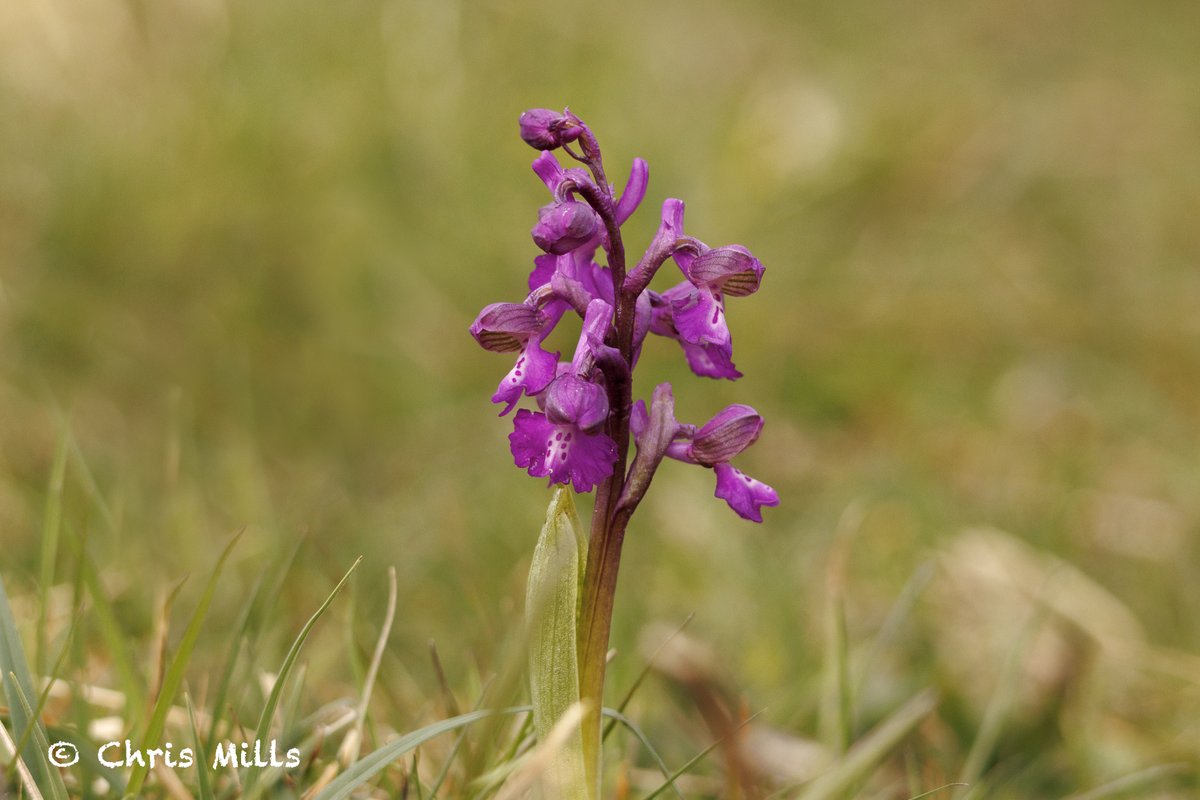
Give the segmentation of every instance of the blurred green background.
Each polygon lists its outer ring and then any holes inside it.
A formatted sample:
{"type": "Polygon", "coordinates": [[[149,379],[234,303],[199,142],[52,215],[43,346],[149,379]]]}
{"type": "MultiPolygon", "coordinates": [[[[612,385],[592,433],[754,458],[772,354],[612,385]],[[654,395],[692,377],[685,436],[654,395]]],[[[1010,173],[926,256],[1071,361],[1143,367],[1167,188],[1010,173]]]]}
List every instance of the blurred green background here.
{"type": "MultiPolygon", "coordinates": [[[[683,419],[699,422],[729,401],[755,404],[769,422],[742,466],[777,487],[783,500],[760,527],[741,522],[716,499],[707,473],[667,463],[630,533],[616,611],[614,685],[622,690],[641,666],[636,643],[644,624],[698,615],[688,632],[715,649],[749,707],[798,736],[816,736],[830,552],[844,539],[845,616],[867,724],[923,685],[947,696],[926,756],[954,776],[1013,637],[986,619],[1020,623],[1039,587],[1065,585],[1064,568],[1104,597],[1053,619],[1065,633],[1040,668],[1054,689],[998,758],[997,796],[1057,796],[1151,763],[1195,758],[1200,735],[1194,654],[1200,646],[1198,439],[1200,420],[1200,36],[1194,3],[624,2],[373,2],[9,0],[0,7],[0,561],[11,595],[36,597],[41,524],[56,441],[68,428],[79,445],[66,480],[64,524],[87,541],[134,646],[148,649],[158,602],[183,575],[203,575],[232,531],[248,530],[213,613],[215,630],[235,616],[253,578],[304,537],[297,565],[281,594],[280,648],[359,553],[368,556],[354,583],[358,647],[370,648],[386,595],[386,564],[400,571],[400,613],[385,669],[387,724],[406,729],[436,690],[424,643],[436,638],[451,681],[470,703],[469,675],[491,669],[521,619],[522,582],[549,492],[511,465],[504,421],[487,400],[509,361],[478,349],[465,330],[483,304],[520,299],[535,250],[527,233],[545,196],[515,125],[524,107],[568,105],[597,130],[614,181],[637,155],[651,164],[650,192],[625,241],[636,255],[649,239],[665,196],[688,202],[688,230],[711,244],[744,242],[768,267],[761,293],[729,303],[739,383],[690,378],[673,343],[653,341],[639,369],[637,392],[672,379],[683,419]],[[872,646],[907,582],[917,599],[882,646],[872,646]],[[1107,612],[1140,649],[1122,661],[1103,641],[1107,612]]],[[[353,686],[334,625],[311,647],[313,704],[353,686]]],[[[689,702],[656,687],[641,714],[669,741],[690,723],[689,702]]],[[[105,647],[94,641],[88,679],[107,682],[105,647]]],[[[55,581],[73,580],[66,555],[55,581]]]]}

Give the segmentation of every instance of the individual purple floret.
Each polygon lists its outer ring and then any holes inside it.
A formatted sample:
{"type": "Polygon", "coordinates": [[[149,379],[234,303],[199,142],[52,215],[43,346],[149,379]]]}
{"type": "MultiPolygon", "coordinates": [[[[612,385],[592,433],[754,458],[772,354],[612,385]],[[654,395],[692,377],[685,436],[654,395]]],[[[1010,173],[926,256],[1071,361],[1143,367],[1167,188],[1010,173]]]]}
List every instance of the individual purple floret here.
{"type": "Polygon", "coordinates": [[[546,308],[543,312],[526,304],[496,303],[485,308],[470,327],[470,332],[484,348],[496,352],[521,351],[514,366],[501,381],[491,399],[493,403],[506,403],[502,416],[511,412],[524,393],[534,397],[542,392],[555,376],[559,354],[546,351],[541,346],[542,342],[565,312],[565,307],[546,308]]]}
{"type": "MultiPolygon", "coordinates": [[[[715,496],[726,501],[740,517],[761,523],[761,506],[778,506],[779,497],[773,488],[748,476],[728,463],[756,441],[764,424],[762,417],[749,405],[735,404],[727,407],[699,428],[677,423],[670,441],[665,450],[665,456],[687,463],[714,469],[717,482],[715,496]]],[[[642,441],[652,435],[650,416],[644,403],[638,401],[632,411],[631,428],[641,447],[642,441]]]]}
{"type": "Polygon", "coordinates": [[[602,431],[611,410],[604,385],[588,378],[597,374],[598,355],[605,359],[603,340],[611,325],[612,307],[598,298],[588,305],[581,335],[574,359],[568,364],[559,365],[559,373],[538,397],[543,413],[520,410],[514,419],[514,430],[509,439],[515,463],[535,477],[549,477],[552,483],[570,483],[577,492],[587,492],[612,474],[618,449],[613,439],[602,431]]]}

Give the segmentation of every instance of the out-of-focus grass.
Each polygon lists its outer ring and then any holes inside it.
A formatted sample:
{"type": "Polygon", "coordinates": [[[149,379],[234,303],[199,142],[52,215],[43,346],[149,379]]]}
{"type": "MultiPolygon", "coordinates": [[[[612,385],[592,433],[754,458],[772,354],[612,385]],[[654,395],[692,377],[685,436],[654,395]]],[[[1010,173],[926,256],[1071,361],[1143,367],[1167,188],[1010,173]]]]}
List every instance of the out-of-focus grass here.
{"type": "MultiPolygon", "coordinates": [[[[753,402],[769,420],[745,467],[778,487],[784,502],[760,529],[737,521],[711,494],[710,475],[666,464],[629,539],[615,633],[614,691],[637,676],[637,634],[647,622],[697,616],[690,633],[713,644],[750,707],[797,736],[818,733],[828,552],[848,506],[860,516],[845,563],[845,612],[858,735],[927,684],[946,698],[910,755],[931,787],[957,778],[1034,598],[1059,579],[1048,554],[1095,582],[1147,645],[1114,653],[1094,619],[1058,608],[1019,665],[1023,695],[987,762],[987,797],[1059,796],[1198,752],[1196,671],[1174,655],[1200,648],[1196,547],[1200,373],[1199,80],[1194,12],[1187,3],[1095,4],[611,3],[585,11],[548,3],[12,2],[0,7],[0,568],[33,633],[39,596],[49,604],[47,665],[59,651],[81,563],[66,542],[83,542],[135,658],[150,652],[161,598],[185,573],[202,574],[232,530],[248,528],[193,657],[193,682],[224,668],[229,642],[218,633],[238,619],[255,577],[305,537],[296,566],[262,621],[262,664],[278,663],[298,627],[358,554],[365,554],[342,625],[313,631],[305,708],[354,692],[387,598],[385,564],[398,567],[400,610],[377,690],[376,723],[403,731],[442,711],[424,642],[436,638],[451,684],[466,704],[509,654],[525,569],[548,493],[510,466],[502,422],[485,399],[508,364],[476,349],[464,329],[485,302],[518,299],[534,250],[526,232],[544,195],[514,128],[521,108],[569,104],[597,128],[614,176],[637,154],[651,162],[651,191],[628,247],[645,242],[664,196],[686,199],[689,231],[712,243],[744,242],[768,265],[762,293],[729,304],[742,382],[721,385],[688,377],[671,343],[653,342],[639,369],[642,394],[661,378],[674,380],[682,417],[698,422],[728,401],[753,402]],[[61,498],[63,536],[50,587],[38,586],[48,483],[63,430],[76,440],[61,498]],[[963,529],[994,526],[1035,549],[1014,554],[963,529]],[[885,620],[915,573],[912,610],[885,620]]],[[[688,703],[657,685],[632,707],[675,764],[707,745],[688,703]]],[[[113,687],[121,682],[102,625],[89,622],[72,643],[71,677],[113,687]]]]}

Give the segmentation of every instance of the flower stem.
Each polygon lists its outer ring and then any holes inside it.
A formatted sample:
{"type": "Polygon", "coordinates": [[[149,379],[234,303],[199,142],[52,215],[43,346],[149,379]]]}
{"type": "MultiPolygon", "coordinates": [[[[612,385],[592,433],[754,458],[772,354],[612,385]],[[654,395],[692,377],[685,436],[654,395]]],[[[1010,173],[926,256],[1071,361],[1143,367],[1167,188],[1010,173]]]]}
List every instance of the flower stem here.
{"type": "MultiPolygon", "coordinates": [[[[630,436],[629,422],[632,403],[632,383],[627,380],[610,387],[610,413],[606,431],[616,444],[618,455],[611,478],[597,487],[583,587],[583,599],[578,632],[580,696],[585,708],[582,730],[583,749],[587,756],[590,786],[599,787],[601,719],[608,649],[616,587],[627,516],[617,514],[617,505],[625,482],[630,436]]],[[[620,228],[615,216],[612,190],[603,178],[604,174],[596,149],[594,158],[588,160],[604,198],[584,197],[603,219],[608,237],[608,265],[613,281],[615,304],[615,345],[625,363],[631,367],[634,332],[634,308],[636,296],[623,291],[626,273],[624,248],[620,228]]]]}

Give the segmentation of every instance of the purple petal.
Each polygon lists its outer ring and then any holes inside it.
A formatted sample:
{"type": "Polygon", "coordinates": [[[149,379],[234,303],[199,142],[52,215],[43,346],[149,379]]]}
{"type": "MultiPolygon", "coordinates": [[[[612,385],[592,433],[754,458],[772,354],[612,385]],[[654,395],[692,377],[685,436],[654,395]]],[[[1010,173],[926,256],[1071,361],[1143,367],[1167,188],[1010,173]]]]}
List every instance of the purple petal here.
{"type": "Polygon", "coordinates": [[[524,304],[504,303],[495,303],[484,308],[469,329],[470,333],[484,349],[494,352],[513,352],[521,350],[529,338],[541,330],[547,322],[547,317],[536,309],[524,304]]]}
{"type": "Polygon", "coordinates": [[[611,438],[602,433],[566,433],[562,442],[556,441],[548,454],[548,459],[551,463],[550,480],[556,483],[571,483],[577,493],[589,492],[596,485],[612,475],[617,456],[617,447],[611,438]]]}
{"type": "Polygon", "coordinates": [[[756,441],[760,434],[764,423],[763,419],[752,407],[742,404],[734,404],[726,407],[697,430],[690,451],[697,463],[707,466],[729,461],[756,441]]]}
{"type": "Polygon", "coordinates": [[[607,420],[609,409],[607,394],[603,386],[569,373],[559,377],[550,384],[545,393],[545,411],[551,422],[557,425],[571,425],[585,431],[595,430],[607,420]]]}
{"type": "Polygon", "coordinates": [[[737,370],[731,358],[732,350],[731,342],[721,345],[697,345],[679,340],[686,358],[693,373],[699,376],[720,379],[736,380],[742,376],[741,372],[737,370]]]}
{"type": "Polygon", "coordinates": [[[617,455],[616,444],[607,435],[583,433],[573,426],[552,424],[545,415],[521,409],[514,418],[514,430],[510,437],[510,446],[516,465],[527,470],[533,477],[548,477],[552,483],[571,483],[577,492],[586,492],[611,475],[617,455]]]}
{"type": "Polygon", "coordinates": [[[592,261],[594,250],[590,253],[585,252],[586,248],[580,248],[574,251],[577,255],[573,267],[573,274],[588,290],[594,298],[600,298],[610,305],[614,305],[614,297],[611,272],[608,268],[600,266],[592,261]]]}
{"type": "Polygon", "coordinates": [[[654,311],[650,292],[646,291],[638,296],[635,305],[634,334],[632,360],[631,367],[636,367],[645,339],[651,331],[653,320],[654,311]]]}
{"type": "Polygon", "coordinates": [[[532,163],[532,169],[545,184],[550,191],[554,192],[562,181],[564,176],[564,170],[558,160],[549,152],[543,152],[532,163]]]}
{"type": "Polygon", "coordinates": [[[779,504],[778,494],[772,487],[746,475],[739,470],[726,463],[721,463],[714,466],[717,478],[715,496],[726,501],[737,514],[745,519],[756,522],[762,522],[760,507],[765,506],[773,507],[779,504]]]}
{"type": "Polygon", "coordinates": [[[587,204],[572,200],[549,204],[538,211],[538,221],[532,229],[532,238],[539,247],[548,253],[562,255],[586,244],[596,235],[601,226],[600,218],[587,204]]]}
{"type": "MultiPolygon", "coordinates": [[[[507,403],[506,408],[501,411],[501,416],[508,414],[520,399],[522,394],[535,395],[544,390],[555,377],[559,354],[546,351],[540,345],[542,334],[529,340],[513,368],[500,383],[496,392],[490,400],[494,403],[507,403]]],[[[548,329],[544,329],[543,334],[548,333],[548,329]]]]}
{"type": "Polygon", "coordinates": [[[549,254],[544,254],[534,258],[534,268],[529,277],[528,288],[531,293],[551,281],[556,271],[557,259],[559,257],[549,254]]]}
{"type": "Polygon", "coordinates": [[[657,235],[662,236],[670,240],[681,238],[684,234],[684,217],[685,205],[682,200],[675,198],[667,198],[662,205],[659,231],[657,235]]]}
{"type": "Polygon", "coordinates": [[[641,437],[646,428],[649,423],[649,417],[646,405],[643,400],[637,400],[631,408],[630,423],[630,430],[635,438],[641,437]]]}
{"type": "Polygon", "coordinates": [[[689,283],[683,282],[660,295],[651,291],[646,292],[650,309],[649,329],[652,333],[679,341],[692,371],[699,376],[721,379],[735,380],[743,376],[732,363],[732,338],[723,343],[699,345],[684,341],[676,327],[673,310],[676,301],[685,305],[689,297],[698,291],[689,283]]]}
{"type": "Polygon", "coordinates": [[[589,355],[596,359],[596,351],[603,346],[604,340],[610,328],[613,315],[613,308],[604,300],[597,298],[591,301],[587,308],[578,344],[572,363],[573,369],[577,372],[581,372],[584,366],[583,362],[589,355]]]}
{"type": "Polygon", "coordinates": [[[510,447],[516,466],[527,469],[530,475],[536,477],[546,477],[549,473],[545,458],[549,442],[556,431],[544,414],[532,412],[527,409],[519,409],[514,418],[514,431],[509,435],[510,447]]]}
{"type": "Polygon", "coordinates": [[[655,244],[670,248],[674,260],[686,277],[696,255],[694,247],[686,247],[679,249],[673,249],[676,241],[685,237],[684,230],[684,215],[685,205],[683,201],[675,198],[669,198],[664,201],[662,208],[660,226],[656,234],[655,244]]]}
{"type": "Polygon", "coordinates": [[[734,245],[707,250],[696,257],[685,273],[691,282],[700,287],[712,287],[727,296],[746,296],[758,291],[765,268],[747,249],[739,245],[734,245]]]}
{"type": "Polygon", "coordinates": [[[724,345],[730,343],[731,337],[726,323],[723,299],[718,291],[698,288],[672,300],[672,320],[681,340],[698,345],[724,345]]]}
{"type": "Polygon", "coordinates": [[[644,198],[648,184],[648,165],[642,158],[635,158],[632,164],[630,176],[615,208],[615,217],[618,225],[623,224],[634,212],[644,198]]]}

